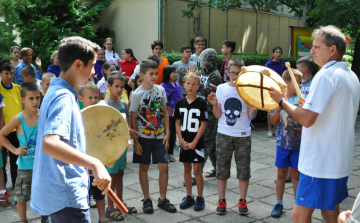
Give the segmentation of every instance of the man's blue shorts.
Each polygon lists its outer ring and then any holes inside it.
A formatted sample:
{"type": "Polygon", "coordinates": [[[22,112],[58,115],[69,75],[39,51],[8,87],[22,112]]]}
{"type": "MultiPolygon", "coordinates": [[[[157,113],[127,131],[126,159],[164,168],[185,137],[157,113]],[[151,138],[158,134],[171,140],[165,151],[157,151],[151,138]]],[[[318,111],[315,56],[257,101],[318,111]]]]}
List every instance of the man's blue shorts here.
{"type": "Polygon", "coordinates": [[[314,178],[301,173],[300,172],[299,183],[296,195],[295,203],[298,205],[317,209],[334,211],[336,205],[341,203],[342,201],[348,197],[348,193],[347,186],[348,177],[338,179],[334,179],[314,178]]]}
{"type": "Polygon", "coordinates": [[[284,168],[291,167],[294,169],[298,169],[299,151],[300,150],[287,150],[280,147],[276,147],[276,155],[275,166],[279,168],[284,168]]]}

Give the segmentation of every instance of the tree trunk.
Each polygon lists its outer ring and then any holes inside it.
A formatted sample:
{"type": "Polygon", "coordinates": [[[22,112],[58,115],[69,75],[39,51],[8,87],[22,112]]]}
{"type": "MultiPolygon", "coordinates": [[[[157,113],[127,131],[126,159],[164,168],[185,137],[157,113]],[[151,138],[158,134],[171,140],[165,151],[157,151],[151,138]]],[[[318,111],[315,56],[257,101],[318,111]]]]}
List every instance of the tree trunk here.
{"type": "Polygon", "coordinates": [[[352,66],[351,68],[354,73],[356,74],[359,79],[360,79],[360,37],[359,37],[356,39],[354,53],[353,57],[352,66]]]}

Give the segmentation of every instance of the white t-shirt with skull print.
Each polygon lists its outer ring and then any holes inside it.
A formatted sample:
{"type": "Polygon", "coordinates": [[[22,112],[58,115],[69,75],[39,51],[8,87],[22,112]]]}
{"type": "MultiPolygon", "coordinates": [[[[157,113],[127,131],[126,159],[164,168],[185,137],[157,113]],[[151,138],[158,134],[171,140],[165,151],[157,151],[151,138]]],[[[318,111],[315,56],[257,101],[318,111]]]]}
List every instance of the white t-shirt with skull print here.
{"type": "Polygon", "coordinates": [[[218,121],[218,132],[225,135],[235,137],[246,137],[251,135],[251,126],[250,128],[248,113],[247,115],[248,106],[239,95],[235,87],[230,86],[226,83],[217,86],[216,94],[218,101],[221,105],[221,109],[222,113],[218,121]]]}

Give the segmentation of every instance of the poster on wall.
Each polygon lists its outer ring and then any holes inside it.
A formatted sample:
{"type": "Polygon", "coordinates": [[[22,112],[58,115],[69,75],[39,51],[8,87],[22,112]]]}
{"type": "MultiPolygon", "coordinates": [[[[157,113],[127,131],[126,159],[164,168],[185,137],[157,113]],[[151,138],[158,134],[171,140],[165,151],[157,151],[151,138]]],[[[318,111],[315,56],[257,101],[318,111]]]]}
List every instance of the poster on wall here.
{"type": "Polygon", "coordinates": [[[312,54],[310,52],[311,49],[313,44],[313,40],[311,36],[299,36],[298,39],[298,47],[297,52],[298,50],[298,55],[296,56],[312,56],[312,54]]]}

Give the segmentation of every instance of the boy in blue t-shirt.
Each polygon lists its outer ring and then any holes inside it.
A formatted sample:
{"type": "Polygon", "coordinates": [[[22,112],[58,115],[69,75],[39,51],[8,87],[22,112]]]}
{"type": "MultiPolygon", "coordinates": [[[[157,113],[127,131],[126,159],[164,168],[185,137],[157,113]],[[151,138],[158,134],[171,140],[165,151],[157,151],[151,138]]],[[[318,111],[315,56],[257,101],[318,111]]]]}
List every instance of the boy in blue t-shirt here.
{"type": "Polygon", "coordinates": [[[315,64],[312,58],[308,56],[304,56],[306,57],[302,57],[296,61],[296,66],[298,71],[299,70],[302,74],[301,93],[305,99],[309,93],[311,83],[313,79],[313,75],[312,74],[315,68],[315,64]]]}
{"type": "Polygon", "coordinates": [[[97,159],[86,154],[86,149],[85,132],[81,113],[77,101],[77,95],[76,90],[80,87],[86,85],[91,75],[94,71],[94,66],[96,59],[96,52],[100,47],[92,42],[81,37],[69,37],[61,40],[58,51],[58,55],[61,71],[59,78],[51,78],[50,86],[44,98],[40,111],[41,115],[39,118],[37,142],[35,153],[35,162],[33,167],[31,207],[36,213],[43,215],[50,215],[53,222],[91,222],[88,203],[88,187],[89,181],[87,167],[93,171],[94,178],[93,185],[96,186],[106,194],[110,186],[111,179],[104,165],[97,159]]]}
{"type": "MultiPolygon", "coordinates": [[[[23,84],[21,88],[21,101],[26,109],[11,119],[7,125],[0,131],[0,143],[15,155],[19,155],[17,162],[18,168],[18,176],[16,180],[14,192],[14,199],[17,203],[17,209],[20,219],[20,223],[27,222],[26,211],[26,202],[30,200],[31,190],[32,173],[37,136],[39,114],[40,92],[36,84],[31,82],[23,84]],[[14,147],[6,137],[15,129],[20,144],[19,148],[14,147]]],[[[41,222],[48,222],[48,216],[41,216],[41,222]]]]}
{"type": "MultiPolygon", "coordinates": [[[[284,191],[286,178],[289,166],[293,181],[294,195],[296,198],[296,192],[299,180],[298,164],[301,135],[302,126],[298,123],[280,107],[270,113],[270,121],[273,126],[277,124],[276,145],[276,156],[275,165],[278,169],[276,183],[276,191],[277,201],[272,211],[271,216],[278,219],[282,214],[283,206],[282,202],[284,191]]],[[[287,85],[287,101],[292,104],[298,105],[299,96],[297,96],[294,84],[298,84],[300,87],[302,73],[296,69],[292,69],[297,83],[293,83],[288,70],[284,71],[282,77],[287,85]]]]}

